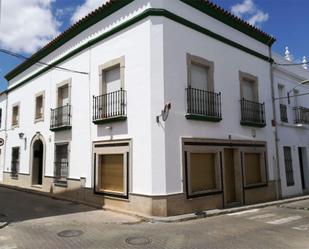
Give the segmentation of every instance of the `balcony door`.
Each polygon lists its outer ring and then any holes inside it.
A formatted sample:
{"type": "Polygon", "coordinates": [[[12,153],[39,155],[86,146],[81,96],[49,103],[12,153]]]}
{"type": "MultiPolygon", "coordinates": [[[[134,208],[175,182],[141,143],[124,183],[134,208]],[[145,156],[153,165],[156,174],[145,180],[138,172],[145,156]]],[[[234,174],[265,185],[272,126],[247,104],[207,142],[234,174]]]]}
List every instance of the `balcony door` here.
{"type": "Polygon", "coordinates": [[[121,113],[122,103],[123,101],[122,96],[120,91],[121,89],[121,79],[120,64],[117,65],[107,69],[103,70],[103,88],[102,86],[103,94],[101,100],[102,101],[101,110],[100,116],[104,117],[117,116],[121,113]]]}
{"type": "Polygon", "coordinates": [[[204,66],[199,65],[195,64],[192,64],[191,67],[191,88],[202,90],[206,91],[209,90],[208,83],[208,69],[204,66]]]}
{"type": "Polygon", "coordinates": [[[60,107],[65,106],[69,104],[69,87],[67,84],[58,88],[58,100],[57,107],[60,107]]]}
{"type": "Polygon", "coordinates": [[[258,101],[257,96],[255,92],[254,81],[248,80],[249,79],[244,79],[242,83],[242,98],[246,100],[257,102],[258,101]]]}
{"type": "Polygon", "coordinates": [[[70,110],[69,103],[70,105],[69,92],[69,85],[67,84],[64,85],[59,87],[58,90],[57,108],[55,111],[54,115],[56,126],[58,127],[66,125],[70,123],[69,121],[70,117],[69,116],[70,110]]]}
{"type": "Polygon", "coordinates": [[[103,77],[104,77],[103,84],[103,94],[107,94],[115,92],[120,90],[121,88],[120,68],[120,67],[119,65],[117,66],[107,70],[104,70],[103,77]]]}

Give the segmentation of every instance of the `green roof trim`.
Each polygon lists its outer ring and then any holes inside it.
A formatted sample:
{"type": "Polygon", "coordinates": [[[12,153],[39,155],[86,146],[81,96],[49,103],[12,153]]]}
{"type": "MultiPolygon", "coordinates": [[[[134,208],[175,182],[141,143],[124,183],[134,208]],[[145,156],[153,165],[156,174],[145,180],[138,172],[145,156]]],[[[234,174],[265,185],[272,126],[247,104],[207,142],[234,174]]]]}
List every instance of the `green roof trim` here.
{"type": "Polygon", "coordinates": [[[29,59],[22,63],[10,72],[4,76],[8,81],[12,79],[48,55],[82,32],[115,12],[120,9],[134,1],[135,0],[111,0],[104,5],[89,14],[73,25],[37,52],[30,57],[29,59]]]}
{"type": "MultiPolygon", "coordinates": [[[[126,21],[118,26],[99,36],[91,40],[77,48],[73,50],[48,66],[45,67],[14,86],[6,90],[9,92],[26,83],[42,74],[46,72],[55,66],[76,55],[82,51],[99,42],[106,39],[115,34],[125,29],[150,16],[160,16],[165,17],[169,19],[185,26],[196,31],[206,35],[240,50],[244,52],[252,55],[267,62],[272,62],[273,60],[271,58],[228,39],[209,30],[196,24],[189,21],[166,10],[162,9],[148,9],[136,16],[126,21]]],[[[56,44],[48,49],[52,51],[51,52],[59,48],[58,43],[54,43],[56,44]]],[[[35,63],[35,61],[31,60],[31,65],[24,68],[21,72],[25,70],[35,63]]],[[[41,53],[45,53],[44,49],[41,53]]]]}
{"type": "Polygon", "coordinates": [[[253,26],[241,19],[220,7],[213,3],[207,0],[179,0],[202,12],[210,16],[231,27],[257,40],[268,46],[272,46],[272,44],[277,40],[272,36],[268,34],[253,26]]]}

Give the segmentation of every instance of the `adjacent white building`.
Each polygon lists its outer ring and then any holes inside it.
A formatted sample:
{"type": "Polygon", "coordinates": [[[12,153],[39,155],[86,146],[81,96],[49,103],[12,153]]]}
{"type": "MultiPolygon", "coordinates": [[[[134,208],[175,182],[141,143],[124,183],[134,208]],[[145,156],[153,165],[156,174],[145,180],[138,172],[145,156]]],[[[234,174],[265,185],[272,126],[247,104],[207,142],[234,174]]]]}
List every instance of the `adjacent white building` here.
{"type": "Polygon", "coordinates": [[[308,83],[309,75],[307,65],[299,66],[287,66],[292,64],[289,52],[287,49],[285,58],[276,54],[273,57],[277,64],[274,65],[274,87],[275,97],[276,119],[278,135],[278,146],[281,184],[282,188],[282,196],[284,197],[308,193],[309,187],[309,111],[309,84],[301,84],[308,83]]]}
{"type": "MultiPolygon", "coordinates": [[[[0,137],[5,141],[1,158],[4,184],[43,191],[130,212],[149,215],[167,216],[272,200],[280,197],[280,189],[275,138],[276,132],[273,122],[271,46],[275,39],[206,1],[172,0],[168,1],[148,0],[111,1],[74,25],[6,76],[9,82],[8,90],[1,95],[2,123],[0,137]]],[[[281,169],[281,179],[285,176],[281,169]]]]}

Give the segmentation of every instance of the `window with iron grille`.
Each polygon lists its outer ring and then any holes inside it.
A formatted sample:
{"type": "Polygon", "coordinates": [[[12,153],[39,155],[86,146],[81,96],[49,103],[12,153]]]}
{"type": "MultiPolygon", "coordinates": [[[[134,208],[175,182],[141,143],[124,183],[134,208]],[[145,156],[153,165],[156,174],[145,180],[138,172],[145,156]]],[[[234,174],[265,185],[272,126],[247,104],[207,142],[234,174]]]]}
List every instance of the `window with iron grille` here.
{"type": "Polygon", "coordinates": [[[292,157],[291,151],[291,147],[289,147],[285,146],[284,148],[283,146],[284,151],[285,169],[286,174],[286,178],[287,186],[293,186],[294,184],[293,168],[292,157]]]}
{"type": "Polygon", "coordinates": [[[18,147],[14,147],[12,148],[11,165],[11,176],[16,178],[17,176],[18,178],[19,166],[19,160],[20,148],[18,147]]]}
{"type": "Polygon", "coordinates": [[[19,125],[19,105],[17,104],[13,106],[12,109],[12,126],[14,127],[19,125]]]}
{"type": "Polygon", "coordinates": [[[56,144],[55,147],[55,163],[54,161],[55,170],[54,168],[55,174],[54,172],[55,178],[55,182],[58,183],[67,183],[68,171],[69,164],[68,157],[68,144],[66,143],[64,144],[56,144]]]}

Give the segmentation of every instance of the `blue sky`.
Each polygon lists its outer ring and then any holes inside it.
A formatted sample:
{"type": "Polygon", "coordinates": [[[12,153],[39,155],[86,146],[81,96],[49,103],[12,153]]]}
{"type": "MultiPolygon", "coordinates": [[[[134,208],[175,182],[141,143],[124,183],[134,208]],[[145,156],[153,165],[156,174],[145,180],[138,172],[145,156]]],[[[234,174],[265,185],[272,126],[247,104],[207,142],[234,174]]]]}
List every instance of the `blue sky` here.
{"type": "MultiPolygon", "coordinates": [[[[0,26],[0,48],[2,48],[29,56],[55,36],[69,27],[70,25],[90,11],[107,0],[2,0],[2,12],[0,26]],[[27,28],[25,28],[25,23],[27,23],[27,28]]],[[[215,3],[257,26],[266,32],[273,35],[277,38],[277,42],[273,45],[273,50],[282,54],[285,46],[289,46],[290,51],[296,61],[300,61],[303,56],[309,57],[309,18],[307,17],[309,9],[309,0],[211,0],[215,3]]],[[[7,84],[3,76],[22,61],[0,53],[0,90],[6,89],[7,84]]]]}

